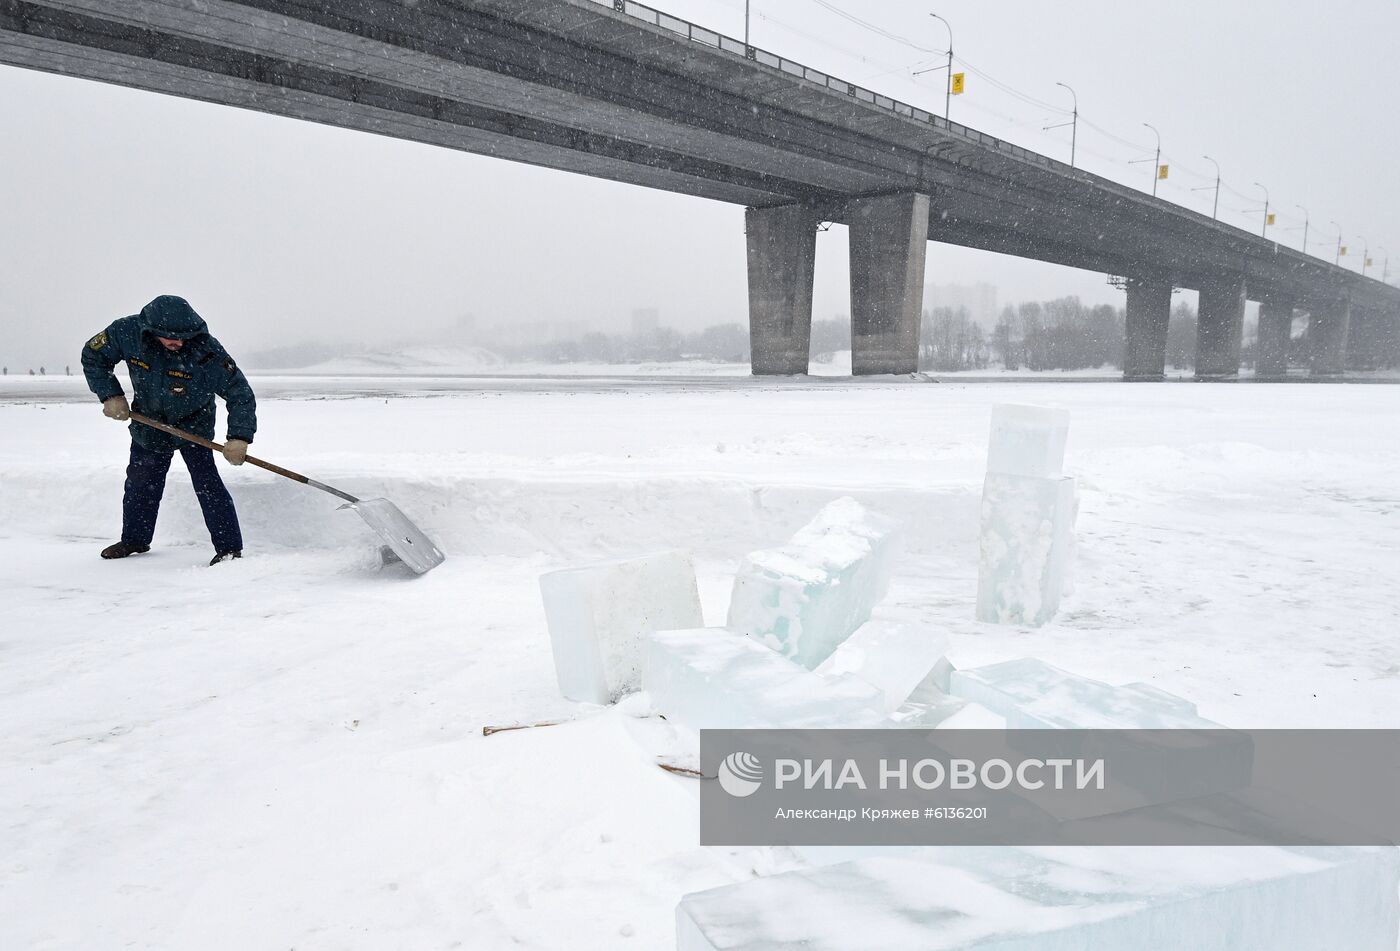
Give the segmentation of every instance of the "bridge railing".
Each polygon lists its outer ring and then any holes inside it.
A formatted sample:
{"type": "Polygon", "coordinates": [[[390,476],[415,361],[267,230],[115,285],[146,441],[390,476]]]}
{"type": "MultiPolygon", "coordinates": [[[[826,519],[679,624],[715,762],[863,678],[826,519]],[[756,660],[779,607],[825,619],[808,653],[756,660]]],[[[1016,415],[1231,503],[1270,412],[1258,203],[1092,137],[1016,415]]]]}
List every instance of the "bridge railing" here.
{"type": "Polygon", "coordinates": [[[743,56],[757,63],[821,87],[955,134],[986,147],[1047,168],[1070,168],[1048,157],[936,115],[922,109],[838,78],[733,38],[631,0],[590,0],[599,5],[638,19],[699,44],[743,56]]]}

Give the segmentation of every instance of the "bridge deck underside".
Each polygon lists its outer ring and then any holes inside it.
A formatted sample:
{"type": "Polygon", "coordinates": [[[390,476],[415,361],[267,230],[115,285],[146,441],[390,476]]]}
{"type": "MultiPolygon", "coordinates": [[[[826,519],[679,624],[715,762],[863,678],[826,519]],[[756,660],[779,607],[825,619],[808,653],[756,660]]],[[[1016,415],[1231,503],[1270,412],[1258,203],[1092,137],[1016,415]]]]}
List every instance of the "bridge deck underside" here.
{"type": "Polygon", "coordinates": [[[949,132],[630,20],[586,0],[421,0],[412,6],[375,0],[247,0],[129,0],[121,4],[84,0],[0,0],[0,62],[309,120],[732,203],[761,207],[798,201],[815,204],[825,219],[844,222],[849,198],[906,190],[931,194],[930,239],[1111,273],[1149,275],[1194,288],[1222,270],[1246,275],[1253,296],[1376,298],[1377,306],[1400,309],[1394,290],[1081,171],[1017,158],[949,132]]]}

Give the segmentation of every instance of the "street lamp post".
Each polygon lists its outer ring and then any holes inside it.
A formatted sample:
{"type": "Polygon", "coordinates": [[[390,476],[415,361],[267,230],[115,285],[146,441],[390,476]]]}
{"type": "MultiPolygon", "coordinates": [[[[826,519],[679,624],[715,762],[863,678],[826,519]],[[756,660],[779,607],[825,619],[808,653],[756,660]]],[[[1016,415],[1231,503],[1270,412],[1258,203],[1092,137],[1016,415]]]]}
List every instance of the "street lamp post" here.
{"type": "Polygon", "coordinates": [[[1329,222],[1338,228],[1338,235],[1336,247],[1336,253],[1333,264],[1339,266],[1343,239],[1342,230],[1338,222],[1332,220],[1329,222]]]}
{"type": "Polygon", "coordinates": [[[1075,167],[1077,144],[1077,119],[1078,115],[1077,104],[1077,94],[1070,86],[1062,82],[1056,82],[1055,84],[1067,89],[1071,94],[1073,100],[1072,119],[1070,123],[1060,123],[1044,127],[1043,132],[1068,126],[1072,127],[1071,156],[1071,168],[1075,167]]]}
{"type": "Polygon", "coordinates": [[[1363,241],[1363,253],[1361,257],[1362,264],[1360,270],[1361,275],[1364,276],[1367,268],[1367,258],[1369,251],[1367,244],[1367,240],[1363,236],[1358,239],[1363,241]]]}
{"type": "Polygon", "coordinates": [[[750,45],[750,12],[751,0],[745,0],[744,27],[744,43],[746,50],[750,45]]]}
{"type": "MultiPolygon", "coordinates": [[[[1216,178],[1214,186],[1214,199],[1212,215],[1213,219],[1218,219],[1218,206],[1220,186],[1221,182],[1220,169],[1218,162],[1209,156],[1203,156],[1206,160],[1210,161],[1215,165],[1216,171],[1216,178]]],[[[1206,186],[1202,188],[1196,188],[1192,191],[1208,190],[1211,186],[1206,186]]]]}
{"type": "Polygon", "coordinates": [[[946,65],[941,67],[932,67],[921,70],[916,70],[913,75],[918,76],[941,69],[946,70],[945,85],[945,106],[944,117],[947,121],[950,117],[953,68],[953,32],[950,23],[943,17],[936,13],[930,13],[930,16],[938,20],[944,24],[948,32],[948,45],[946,65]]]}
{"type": "Polygon", "coordinates": [[[1309,224],[1309,215],[1307,209],[1300,205],[1294,206],[1303,211],[1305,217],[1304,232],[1302,244],[1302,251],[1305,255],[1307,252],[1309,224]]]}
{"type": "Polygon", "coordinates": [[[930,15],[944,24],[948,32],[948,42],[947,61],[945,81],[945,108],[944,119],[950,119],[951,87],[953,68],[953,33],[950,22],[938,14],[932,12],[930,15]]]}
{"type": "Polygon", "coordinates": [[[1160,133],[1155,127],[1148,123],[1144,122],[1143,125],[1153,131],[1156,138],[1156,146],[1152,177],[1153,186],[1152,193],[1154,197],[1157,195],[1157,190],[1161,167],[1160,161],[1161,153],[1161,140],[1160,133]]]}
{"type": "Polygon", "coordinates": [[[1268,224],[1270,201],[1268,189],[1260,183],[1254,182],[1255,186],[1261,188],[1265,194],[1265,202],[1263,212],[1263,227],[1261,233],[1261,237],[1266,237],[1268,224]]]}

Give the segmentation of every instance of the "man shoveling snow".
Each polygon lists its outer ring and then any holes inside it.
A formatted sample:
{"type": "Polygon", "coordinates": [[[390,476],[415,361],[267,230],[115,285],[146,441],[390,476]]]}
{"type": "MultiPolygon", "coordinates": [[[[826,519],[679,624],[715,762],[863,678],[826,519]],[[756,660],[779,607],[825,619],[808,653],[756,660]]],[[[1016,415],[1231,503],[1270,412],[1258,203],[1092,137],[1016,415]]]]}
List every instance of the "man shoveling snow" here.
{"type": "MultiPolygon", "coordinates": [[[[89,340],[82,350],[82,365],[87,384],[102,403],[104,415],[116,420],[127,421],[133,411],[113,370],[120,361],[126,361],[134,391],[135,412],[209,439],[215,437],[216,395],[226,400],[229,433],[221,452],[230,464],[242,465],[256,430],[255,396],[246,378],[220,343],[208,333],[206,323],[183,298],[163,294],[149,303],[139,314],[121,318],[89,340]]],[[[130,427],[132,440],[124,490],[121,540],[101,551],[105,560],[149,551],[168,470],[175,451],[179,451],[190,474],[216,554],[210,564],[241,557],[242,538],[234,503],[218,472],[211,450],[133,421],[130,427]]]]}

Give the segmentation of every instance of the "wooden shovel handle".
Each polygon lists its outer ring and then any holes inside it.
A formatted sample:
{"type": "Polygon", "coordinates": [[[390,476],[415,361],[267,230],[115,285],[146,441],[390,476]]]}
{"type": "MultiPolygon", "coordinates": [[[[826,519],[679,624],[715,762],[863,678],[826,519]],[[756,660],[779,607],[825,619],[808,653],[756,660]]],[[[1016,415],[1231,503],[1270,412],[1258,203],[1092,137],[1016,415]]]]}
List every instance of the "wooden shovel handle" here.
{"type": "MultiPolygon", "coordinates": [[[[221,453],[224,448],[222,444],[193,434],[134,412],[129,417],[139,423],[221,453]]],[[[245,461],[273,473],[303,484],[311,484],[312,480],[303,475],[250,455],[246,455],[245,461]]]]}

